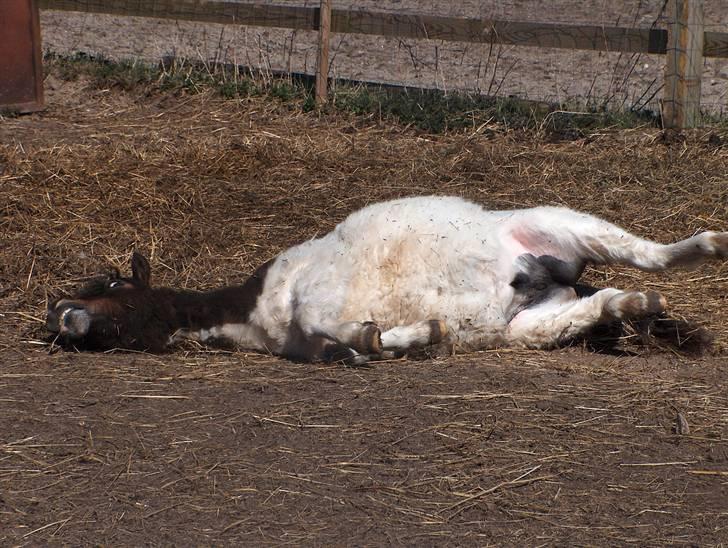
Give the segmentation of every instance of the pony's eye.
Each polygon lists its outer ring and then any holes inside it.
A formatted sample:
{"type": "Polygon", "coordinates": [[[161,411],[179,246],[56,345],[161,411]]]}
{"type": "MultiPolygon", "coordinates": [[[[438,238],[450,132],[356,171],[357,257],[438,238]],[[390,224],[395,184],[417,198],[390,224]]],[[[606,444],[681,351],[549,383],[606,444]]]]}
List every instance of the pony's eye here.
{"type": "Polygon", "coordinates": [[[119,280],[115,280],[108,283],[108,288],[111,289],[118,287],[121,287],[124,283],[124,282],[119,280]]]}

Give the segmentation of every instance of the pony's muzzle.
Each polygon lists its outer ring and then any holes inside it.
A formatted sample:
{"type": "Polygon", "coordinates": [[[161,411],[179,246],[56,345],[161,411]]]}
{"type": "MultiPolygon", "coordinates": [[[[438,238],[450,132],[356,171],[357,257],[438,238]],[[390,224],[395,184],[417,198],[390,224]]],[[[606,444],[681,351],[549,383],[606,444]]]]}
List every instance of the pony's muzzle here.
{"type": "Polygon", "coordinates": [[[47,313],[46,324],[47,329],[53,333],[56,333],[63,337],[75,339],[84,337],[88,333],[91,323],[91,318],[88,311],[73,302],[62,300],[51,306],[50,305],[47,313]]]}

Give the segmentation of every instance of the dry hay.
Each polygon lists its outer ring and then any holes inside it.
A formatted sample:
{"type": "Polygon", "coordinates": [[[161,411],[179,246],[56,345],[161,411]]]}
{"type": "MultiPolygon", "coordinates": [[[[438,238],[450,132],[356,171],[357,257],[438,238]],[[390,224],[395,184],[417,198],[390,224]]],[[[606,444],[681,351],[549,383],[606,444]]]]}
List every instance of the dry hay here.
{"type": "Polygon", "coordinates": [[[727,265],[711,265],[692,272],[649,275],[625,269],[599,268],[588,273],[593,283],[662,290],[676,314],[704,323],[717,336],[716,354],[691,360],[661,350],[633,348],[631,356],[600,356],[578,349],[555,352],[486,352],[446,359],[385,363],[365,372],[291,363],[265,356],[189,349],[163,356],[49,353],[39,342],[47,293],[62,293],[106,264],[125,269],[132,248],[150,254],[157,283],[202,288],[237,281],[287,246],[330,229],[350,211],[384,198],[427,193],[463,195],[496,209],[558,203],[596,213],[641,235],[668,242],[704,229],[728,230],[726,151],[719,140],[698,132],[667,144],[655,130],[607,131],[574,141],[550,142],[541,135],[483,126],[460,134],[425,135],[375,119],[301,112],[297,107],[260,99],[224,101],[208,93],[179,96],[91,89],[51,77],[50,107],[44,114],[0,121],[0,232],[3,244],[0,266],[0,514],[2,543],[206,544],[211,543],[471,543],[562,544],[726,542],[728,463],[725,376],[727,265]]]}

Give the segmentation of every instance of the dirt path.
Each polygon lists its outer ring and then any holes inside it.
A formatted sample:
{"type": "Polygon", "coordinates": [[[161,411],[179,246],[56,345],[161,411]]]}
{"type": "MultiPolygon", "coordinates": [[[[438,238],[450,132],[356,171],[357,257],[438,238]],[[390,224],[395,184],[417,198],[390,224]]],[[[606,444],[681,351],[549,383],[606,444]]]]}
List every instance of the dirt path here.
{"type": "Polygon", "coordinates": [[[4,402],[13,399],[3,412],[2,544],[191,544],[229,543],[278,544],[501,544],[504,538],[515,544],[719,544],[728,540],[725,425],[726,401],[720,362],[683,363],[668,356],[617,360],[574,353],[487,354],[449,360],[383,364],[365,372],[306,366],[241,356],[195,354],[187,357],[82,356],[5,351],[1,353],[4,402]],[[674,434],[675,408],[683,410],[693,428],[689,437],[674,434]]]}

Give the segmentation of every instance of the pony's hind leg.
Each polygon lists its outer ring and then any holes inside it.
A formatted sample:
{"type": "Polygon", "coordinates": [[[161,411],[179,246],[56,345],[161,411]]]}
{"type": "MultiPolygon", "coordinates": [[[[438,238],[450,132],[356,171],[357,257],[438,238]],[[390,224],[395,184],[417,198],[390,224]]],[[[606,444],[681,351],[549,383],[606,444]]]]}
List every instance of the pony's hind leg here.
{"type": "Polygon", "coordinates": [[[706,261],[712,259],[719,259],[723,260],[728,258],[728,232],[712,232],[710,231],[701,233],[676,243],[663,246],[666,248],[665,252],[668,260],[663,268],[669,268],[675,266],[692,266],[706,261]]]}
{"type": "Polygon", "coordinates": [[[639,238],[624,232],[618,235],[609,234],[603,238],[600,234],[589,235],[584,238],[584,242],[589,251],[589,260],[596,263],[625,263],[640,269],[648,271],[661,271],[676,267],[692,267],[714,259],[728,259],[728,233],[704,232],[683,240],[670,244],[662,244],[639,238]]]}
{"type": "Polygon", "coordinates": [[[623,263],[647,271],[658,271],[680,266],[693,266],[712,259],[728,259],[728,232],[704,232],[672,244],[663,244],[640,238],[615,225],[596,217],[562,208],[546,207],[528,211],[528,218],[514,217],[514,225],[511,231],[512,237],[532,254],[539,258],[552,256],[561,261],[578,265],[586,263],[603,264],[623,263]]]}
{"type": "Polygon", "coordinates": [[[507,334],[507,341],[510,345],[544,349],[554,347],[586,333],[595,326],[618,320],[638,319],[663,314],[666,304],[665,299],[656,292],[624,291],[612,288],[599,290],[589,297],[562,300],[556,299],[547,301],[521,311],[509,323],[507,334]]]}

